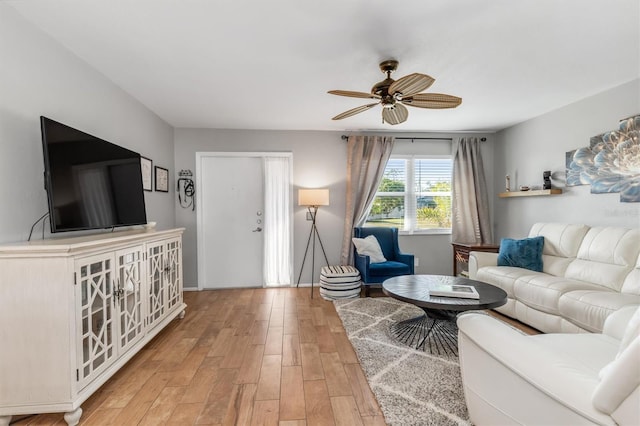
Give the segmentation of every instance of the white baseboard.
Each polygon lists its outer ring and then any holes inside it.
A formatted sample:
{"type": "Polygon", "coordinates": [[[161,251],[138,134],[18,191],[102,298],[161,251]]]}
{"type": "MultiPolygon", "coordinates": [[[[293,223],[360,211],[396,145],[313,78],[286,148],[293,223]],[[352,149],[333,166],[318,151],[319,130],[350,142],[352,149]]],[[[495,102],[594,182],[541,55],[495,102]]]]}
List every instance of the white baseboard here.
{"type": "MultiPolygon", "coordinates": [[[[263,287],[265,288],[269,288],[273,289],[284,288],[306,287],[311,287],[311,283],[300,283],[299,285],[293,284],[289,286],[269,287],[263,287]]],[[[190,291],[202,291],[196,286],[194,287],[183,287],[183,292],[190,291]]],[[[313,286],[315,287],[319,287],[319,283],[314,283],[313,286]]],[[[206,290],[210,290],[212,289],[208,289],[206,290]]],[[[229,288],[224,288],[227,289],[229,288]]]]}

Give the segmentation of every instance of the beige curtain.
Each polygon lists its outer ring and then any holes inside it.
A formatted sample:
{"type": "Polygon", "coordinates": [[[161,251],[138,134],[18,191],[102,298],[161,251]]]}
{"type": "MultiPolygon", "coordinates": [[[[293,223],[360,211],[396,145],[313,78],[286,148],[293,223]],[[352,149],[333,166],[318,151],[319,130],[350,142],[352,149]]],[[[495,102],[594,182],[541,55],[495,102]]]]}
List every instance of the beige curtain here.
{"type": "Polygon", "coordinates": [[[351,265],[353,260],[351,241],[353,227],[361,225],[365,220],[370,209],[394,144],[394,137],[370,136],[349,136],[347,143],[347,190],[346,209],[341,257],[341,265],[351,265]]]}
{"type": "Polygon", "coordinates": [[[493,239],[489,210],[488,194],[481,152],[481,141],[477,138],[462,138],[454,142],[453,153],[452,204],[452,241],[462,243],[491,244],[493,239]]]}

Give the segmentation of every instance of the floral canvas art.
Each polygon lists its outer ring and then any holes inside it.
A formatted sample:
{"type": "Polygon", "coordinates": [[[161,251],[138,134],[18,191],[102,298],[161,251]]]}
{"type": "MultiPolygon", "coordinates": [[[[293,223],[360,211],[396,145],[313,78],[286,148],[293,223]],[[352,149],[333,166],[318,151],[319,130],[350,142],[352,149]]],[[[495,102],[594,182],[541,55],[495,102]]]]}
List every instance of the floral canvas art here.
{"type": "Polygon", "coordinates": [[[640,114],[621,120],[617,129],[591,138],[589,146],[566,152],[567,186],[591,185],[591,193],[620,193],[620,202],[640,202],[640,114]]]}

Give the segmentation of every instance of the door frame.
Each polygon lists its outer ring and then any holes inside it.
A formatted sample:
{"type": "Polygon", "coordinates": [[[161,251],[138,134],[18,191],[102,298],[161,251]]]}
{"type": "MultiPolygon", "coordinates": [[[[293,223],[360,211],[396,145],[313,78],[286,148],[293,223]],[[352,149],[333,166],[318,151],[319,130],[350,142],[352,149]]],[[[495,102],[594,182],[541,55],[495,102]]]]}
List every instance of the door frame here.
{"type": "MultiPolygon", "coordinates": [[[[293,242],[294,219],[293,212],[294,208],[293,197],[293,152],[196,152],[196,160],[195,164],[196,172],[196,180],[195,184],[196,194],[196,200],[202,200],[202,160],[210,157],[244,158],[289,157],[289,169],[291,184],[289,190],[290,194],[291,205],[289,206],[291,219],[290,224],[290,237],[289,241],[291,257],[289,261],[291,265],[291,276],[290,281],[292,286],[294,285],[293,242]]],[[[200,233],[197,230],[204,228],[202,206],[202,202],[196,202],[196,209],[197,221],[196,226],[197,252],[198,291],[204,290],[204,283],[205,273],[204,269],[205,262],[203,258],[204,254],[204,239],[200,237],[200,233]]],[[[265,288],[264,279],[263,280],[262,287],[265,288]]],[[[264,275],[264,264],[263,266],[263,279],[264,275]]]]}

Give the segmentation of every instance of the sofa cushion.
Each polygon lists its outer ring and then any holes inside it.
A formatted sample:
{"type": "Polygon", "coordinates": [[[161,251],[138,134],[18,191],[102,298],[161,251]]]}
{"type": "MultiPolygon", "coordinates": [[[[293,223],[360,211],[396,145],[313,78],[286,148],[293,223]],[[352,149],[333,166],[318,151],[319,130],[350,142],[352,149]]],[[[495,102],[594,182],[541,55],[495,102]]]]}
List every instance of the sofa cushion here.
{"type": "Polygon", "coordinates": [[[589,229],[588,225],[578,224],[548,223],[537,223],[532,226],[528,237],[541,236],[545,237],[545,244],[543,253],[547,255],[569,258],[576,257],[578,250],[583,239],[589,229]]]}
{"type": "Polygon", "coordinates": [[[400,262],[394,261],[385,261],[387,262],[375,263],[370,264],[369,272],[371,276],[401,275],[410,273],[410,269],[409,265],[400,262]]]}
{"type": "Polygon", "coordinates": [[[577,258],[567,267],[565,277],[598,284],[616,291],[620,291],[627,275],[632,271],[636,264],[640,250],[640,230],[614,227],[594,227],[586,234],[578,252],[577,258]]]}
{"type": "Polygon", "coordinates": [[[631,294],[640,295],[640,255],[636,262],[635,267],[627,276],[624,281],[620,292],[631,294]]]}
{"type": "Polygon", "coordinates": [[[640,359],[640,336],[637,336],[624,351],[602,370],[602,377],[599,383],[594,390],[592,397],[594,407],[603,412],[608,414],[612,414],[619,409],[621,404],[631,397],[633,400],[629,403],[627,400],[626,403],[631,405],[635,411],[635,420],[640,419],[637,408],[640,406],[640,392],[637,391],[640,384],[640,364],[637,359],[640,359]]]}
{"type": "Polygon", "coordinates": [[[622,339],[620,343],[620,348],[617,357],[619,357],[627,348],[633,340],[640,336],[640,306],[634,314],[628,324],[626,328],[622,339]]]}
{"type": "Polygon", "coordinates": [[[508,297],[512,299],[515,298],[514,289],[513,289],[515,281],[519,278],[525,276],[542,274],[543,273],[536,272],[521,268],[504,266],[505,267],[492,266],[489,266],[478,269],[475,280],[486,282],[501,288],[507,293],[508,297]]]}
{"type": "Polygon", "coordinates": [[[551,275],[564,276],[565,271],[571,261],[576,257],[581,243],[585,235],[589,229],[587,225],[579,224],[549,223],[536,223],[532,227],[529,233],[529,237],[543,236],[545,240],[542,257],[543,263],[543,271],[551,275]]]}
{"type": "Polygon", "coordinates": [[[501,240],[497,262],[497,266],[510,266],[523,268],[538,272],[541,272],[543,267],[542,262],[542,251],[544,243],[544,237],[535,237],[518,240],[504,238],[501,240]]]}
{"type": "Polygon", "coordinates": [[[561,296],[568,292],[578,290],[586,290],[601,291],[602,287],[592,284],[544,274],[534,276],[530,275],[521,277],[516,280],[514,284],[514,293],[517,300],[528,306],[540,311],[556,315],[560,315],[558,304],[561,296]]]}
{"type": "Polygon", "coordinates": [[[606,318],[612,313],[625,306],[640,304],[640,296],[619,293],[609,290],[603,288],[602,291],[584,290],[580,290],[568,292],[562,295],[559,302],[559,314],[565,318],[580,327],[592,332],[601,332],[606,318]]]}
{"type": "Polygon", "coordinates": [[[551,333],[534,335],[528,337],[555,352],[574,360],[574,362],[591,371],[594,377],[598,375],[601,369],[610,363],[617,353],[620,342],[615,338],[605,335],[590,333],[575,333],[570,334],[562,333],[551,333]]]}

